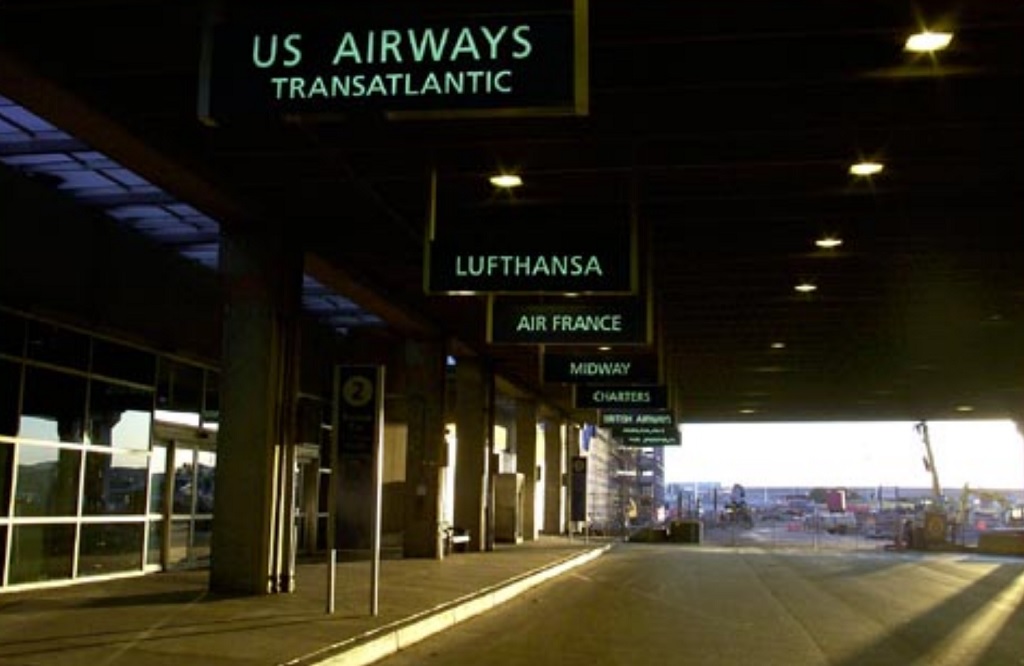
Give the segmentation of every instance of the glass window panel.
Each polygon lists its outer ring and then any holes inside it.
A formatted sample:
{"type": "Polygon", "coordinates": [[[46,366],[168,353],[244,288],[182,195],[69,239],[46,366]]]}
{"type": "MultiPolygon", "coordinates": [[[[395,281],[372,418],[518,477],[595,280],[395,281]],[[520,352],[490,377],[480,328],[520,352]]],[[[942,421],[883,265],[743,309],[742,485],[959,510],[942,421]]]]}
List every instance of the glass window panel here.
{"type": "Polygon", "coordinates": [[[203,372],[202,368],[168,359],[162,359],[158,376],[157,389],[157,408],[163,410],[199,414],[202,408],[203,388],[203,372]]]}
{"type": "Polygon", "coordinates": [[[318,400],[311,399],[307,397],[300,397],[297,404],[296,429],[295,438],[297,443],[306,443],[319,446],[321,435],[321,427],[323,420],[323,404],[318,400]]]}
{"type": "Polygon", "coordinates": [[[332,477],[329,471],[322,470],[318,476],[318,505],[317,509],[318,513],[324,513],[328,512],[329,502],[330,483],[332,477]]]}
{"type": "Polygon", "coordinates": [[[174,456],[174,486],[172,512],[175,515],[191,515],[194,491],[194,450],[190,448],[176,448],[174,456]]]}
{"type": "Polygon", "coordinates": [[[167,449],[163,446],[154,446],[151,457],[150,466],[150,501],[149,512],[162,514],[165,509],[165,494],[167,474],[167,449]]]}
{"type": "Polygon", "coordinates": [[[18,433],[21,437],[64,442],[82,442],[84,435],[84,415],[86,388],[86,380],[82,377],[35,367],[26,367],[23,404],[18,433]]]}
{"type": "Polygon", "coordinates": [[[147,458],[146,454],[117,452],[110,454],[99,452],[88,452],[86,460],[83,500],[83,515],[142,515],[145,511],[147,467],[147,458]]]}
{"type": "Polygon", "coordinates": [[[151,392],[122,385],[97,380],[93,380],[90,387],[90,443],[97,445],[125,449],[148,450],[150,445],[153,397],[151,392]]]}
{"type": "Polygon", "coordinates": [[[188,559],[188,546],[190,541],[191,529],[191,520],[176,520],[171,522],[168,561],[168,566],[171,567],[187,563],[188,559]]]}
{"type": "Polygon", "coordinates": [[[163,528],[163,520],[156,520],[148,522],[148,540],[146,558],[146,564],[151,565],[161,565],[161,548],[163,528]]]}
{"type": "Polygon", "coordinates": [[[19,448],[15,498],[15,516],[73,516],[77,514],[78,482],[81,452],[53,447],[23,444],[19,448]]]}
{"type": "Polygon", "coordinates": [[[8,530],[8,526],[0,526],[0,586],[5,578],[6,568],[6,559],[8,530]]]}
{"type": "Polygon", "coordinates": [[[128,571],[139,570],[142,564],[144,523],[117,523],[113,524],[83,524],[81,529],[78,576],[89,576],[128,571]]]}
{"type": "Polygon", "coordinates": [[[156,358],[154,354],[101,339],[94,339],[93,348],[92,371],[94,373],[139,384],[150,386],[154,384],[156,369],[156,358]]]}
{"type": "Polygon", "coordinates": [[[22,356],[24,347],[24,338],[26,322],[23,318],[4,312],[0,311],[0,352],[14,356],[22,356]]]}
{"type": "Polygon", "coordinates": [[[193,562],[205,563],[209,561],[211,551],[212,523],[212,519],[198,519],[194,521],[194,528],[191,554],[191,558],[193,562]]]}
{"type": "MultiPolygon", "coordinates": [[[[0,517],[10,516],[11,491],[13,484],[13,455],[14,447],[12,444],[0,442],[0,517]]],[[[0,561],[4,556],[4,550],[0,548],[0,561]]],[[[2,581],[2,576],[0,576],[0,581],[2,581]]]]}
{"type": "Polygon", "coordinates": [[[13,535],[11,547],[9,582],[15,584],[65,579],[70,579],[72,571],[72,559],[75,535],[75,526],[63,524],[49,524],[45,525],[17,525],[13,527],[13,535]]]}
{"type": "Polygon", "coordinates": [[[198,463],[196,473],[196,485],[197,489],[195,507],[196,514],[212,514],[214,509],[216,453],[201,451],[197,455],[198,463]]]}
{"type": "Polygon", "coordinates": [[[83,370],[88,369],[89,353],[89,338],[82,334],[54,325],[29,320],[27,354],[30,358],[67,367],[83,370]]]}
{"type": "Polygon", "coordinates": [[[18,430],[19,398],[21,378],[21,364],[0,359],[0,435],[16,436],[18,430]]]}
{"type": "Polygon", "coordinates": [[[207,371],[205,377],[203,420],[206,424],[215,423],[219,423],[219,374],[213,371],[207,371]]]}

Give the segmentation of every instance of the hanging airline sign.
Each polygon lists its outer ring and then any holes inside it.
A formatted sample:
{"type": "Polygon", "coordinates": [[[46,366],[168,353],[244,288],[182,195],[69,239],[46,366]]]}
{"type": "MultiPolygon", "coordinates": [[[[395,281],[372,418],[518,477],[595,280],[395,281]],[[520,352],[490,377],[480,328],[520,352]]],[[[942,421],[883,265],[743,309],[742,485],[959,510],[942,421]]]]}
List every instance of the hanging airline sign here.
{"type": "Polygon", "coordinates": [[[667,408],[667,387],[663,385],[575,385],[574,390],[574,402],[576,408],[621,409],[646,409],[667,408]]]}
{"type": "Polygon", "coordinates": [[[488,343],[519,344],[650,344],[650,337],[646,301],[637,298],[561,299],[557,302],[539,303],[496,297],[489,300],[486,338],[488,343]]]}
{"type": "Polygon", "coordinates": [[[662,437],[672,436],[678,434],[677,425],[638,425],[616,426],[609,428],[613,438],[662,437]]]}
{"type": "Polygon", "coordinates": [[[372,456],[375,452],[382,433],[383,411],[383,366],[369,365],[339,365],[335,371],[335,417],[333,428],[337,449],[340,455],[372,456]]]}
{"type": "Polygon", "coordinates": [[[356,110],[382,111],[396,117],[440,117],[534,115],[585,115],[588,111],[588,0],[564,0],[530,12],[475,11],[472,4],[464,11],[430,15],[429,2],[417,12],[352,7],[349,3],[335,3],[332,7],[306,11],[291,5],[246,14],[240,9],[207,32],[203,46],[198,115],[210,123],[241,116],[332,116],[356,110]]]}
{"type": "Polygon", "coordinates": [[[625,354],[574,354],[545,352],[542,358],[543,368],[542,373],[543,381],[555,383],[657,383],[659,379],[658,357],[651,353],[625,354]]]}
{"type": "MultiPolygon", "coordinates": [[[[571,236],[567,228],[564,235],[557,238],[530,232],[539,225],[524,222],[517,230],[504,232],[491,229],[487,234],[452,234],[444,238],[436,238],[428,242],[425,277],[427,293],[562,294],[566,292],[584,294],[634,294],[637,289],[633,245],[628,225],[618,225],[617,233],[594,234],[587,236],[571,236]]],[[[559,225],[556,220],[546,224],[549,231],[559,225]]]]}
{"type": "Polygon", "coordinates": [[[602,410],[599,414],[599,425],[603,427],[615,428],[629,426],[675,426],[675,420],[671,412],[666,410],[662,411],[636,411],[602,410]]]}
{"type": "Polygon", "coordinates": [[[681,439],[678,432],[671,432],[662,434],[656,433],[641,435],[618,435],[613,433],[613,437],[621,446],[633,448],[648,448],[672,446],[681,446],[681,439]]]}

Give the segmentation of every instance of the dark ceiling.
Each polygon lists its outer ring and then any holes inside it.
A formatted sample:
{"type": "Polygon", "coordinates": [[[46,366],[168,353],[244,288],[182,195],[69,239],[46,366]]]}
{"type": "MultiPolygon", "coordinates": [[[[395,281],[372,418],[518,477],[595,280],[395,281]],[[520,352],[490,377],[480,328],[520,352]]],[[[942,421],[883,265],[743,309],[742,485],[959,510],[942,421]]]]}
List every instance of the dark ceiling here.
{"type": "MultiPolygon", "coordinates": [[[[656,341],[677,418],[683,422],[1013,417],[1024,409],[1024,5],[1010,0],[911,3],[894,0],[737,0],[646,2],[591,0],[589,11],[589,115],[578,117],[391,121],[368,113],[330,121],[204,126],[195,115],[203,3],[184,1],[64,2],[0,0],[0,56],[39,79],[1,81],[0,93],[20,101],[215,217],[229,221],[284,220],[301,238],[330,283],[351,286],[350,297],[387,318],[397,308],[431,322],[494,359],[497,371],[563,405],[572,405],[569,388],[542,384],[536,347],[485,345],[484,297],[424,296],[422,263],[430,174],[437,173],[439,224],[511,209],[524,216],[558,214],[566,226],[550,225],[552,238],[634,215],[641,231],[641,267],[655,307],[656,341]],[[907,35],[924,27],[955,33],[949,50],[924,56],[903,50],[907,35]],[[498,168],[519,168],[526,184],[509,195],[498,193],[485,180],[498,168]],[[849,164],[865,156],[885,162],[881,175],[858,179],[848,173],[849,164]],[[74,96],[114,126],[55,99],[53,92],[74,96]],[[826,234],[844,240],[827,252],[813,243],[826,234]],[[801,281],[817,285],[809,295],[794,290],[801,281]]],[[[446,12],[460,3],[395,3],[378,0],[376,9],[446,12]]],[[[475,12],[488,3],[462,3],[475,12]]],[[[492,6],[516,12],[515,2],[492,6]]]]}

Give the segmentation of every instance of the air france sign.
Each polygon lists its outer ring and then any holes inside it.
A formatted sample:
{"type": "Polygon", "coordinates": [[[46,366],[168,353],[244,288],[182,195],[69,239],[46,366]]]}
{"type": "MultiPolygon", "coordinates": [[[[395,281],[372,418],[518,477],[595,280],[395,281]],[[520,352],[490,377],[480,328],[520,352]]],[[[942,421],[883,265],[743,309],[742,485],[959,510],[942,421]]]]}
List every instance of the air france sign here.
{"type": "Polygon", "coordinates": [[[341,114],[356,109],[403,113],[437,113],[453,115],[584,115],[588,110],[586,0],[556,3],[551,10],[521,14],[486,12],[436,16],[398,12],[369,14],[340,3],[333,9],[304,13],[295,8],[216,24],[206,37],[200,91],[200,117],[212,121],[243,115],[341,114]]]}
{"type": "Polygon", "coordinates": [[[585,302],[573,299],[550,303],[523,303],[512,299],[494,298],[489,303],[487,329],[487,342],[492,343],[521,344],[645,344],[649,342],[646,301],[634,298],[606,298],[585,302]]]}

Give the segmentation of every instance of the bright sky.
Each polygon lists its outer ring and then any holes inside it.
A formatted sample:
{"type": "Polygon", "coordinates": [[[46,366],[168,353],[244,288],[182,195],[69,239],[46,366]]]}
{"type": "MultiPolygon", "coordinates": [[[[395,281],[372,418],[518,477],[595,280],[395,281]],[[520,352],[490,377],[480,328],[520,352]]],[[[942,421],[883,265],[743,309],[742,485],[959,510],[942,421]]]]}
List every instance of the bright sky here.
{"type": "MultiPolygon", "coordinates": [[[[681,446],[666,448],[665,470],[666,482],[720,482],[727,487],[737,482],[746,486],[894,486],[931,488],[931,476],[921,461],[927,452],[921,436],[914,430],[915,422],[859,422],[851,423],[827,423],[691,424],[682,426],[681,446]]],[[[1024,489],[1024,440],[1011,420],[983,421],[937,421],[926,424],[941,486],[960,489],[966,483],[975,488],[1024,489]]]]}

